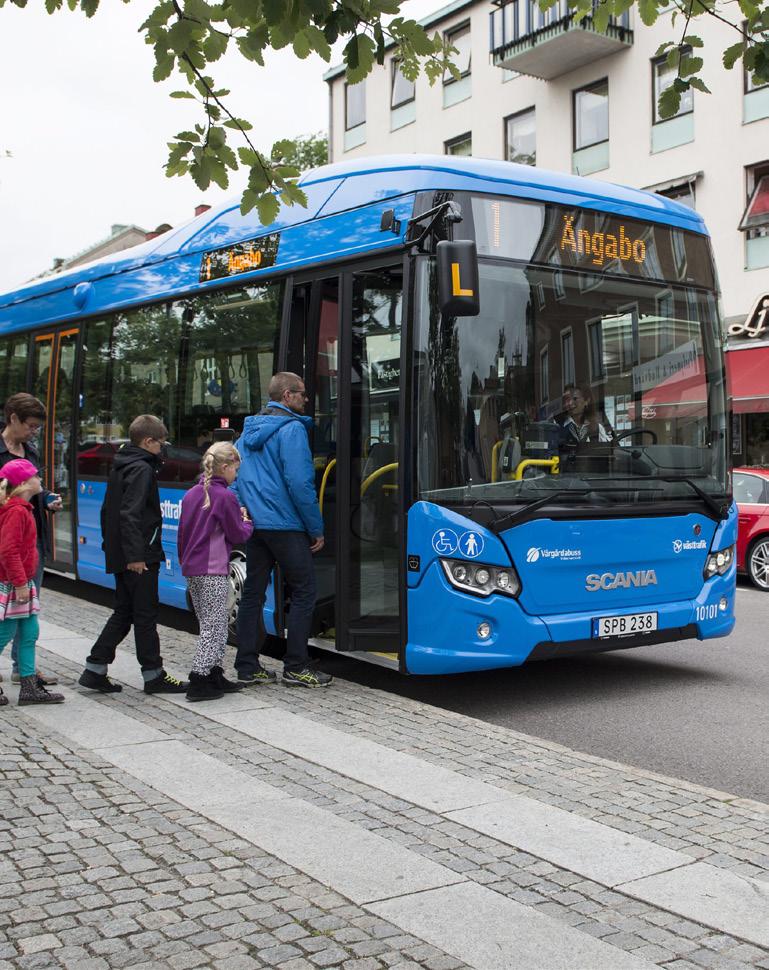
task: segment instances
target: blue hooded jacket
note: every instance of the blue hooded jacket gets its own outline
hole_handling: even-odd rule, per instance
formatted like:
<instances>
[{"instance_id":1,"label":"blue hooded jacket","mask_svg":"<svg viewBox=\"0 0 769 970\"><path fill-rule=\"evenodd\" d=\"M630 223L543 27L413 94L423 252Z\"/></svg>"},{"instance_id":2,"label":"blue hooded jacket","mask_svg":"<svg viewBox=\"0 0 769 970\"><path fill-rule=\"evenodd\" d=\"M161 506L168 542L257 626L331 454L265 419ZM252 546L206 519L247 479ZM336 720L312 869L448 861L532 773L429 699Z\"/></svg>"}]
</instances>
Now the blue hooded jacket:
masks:
<instances>
[{"instance_id":1,"label":"blue hooded jacket","mask_svg":"<svg viewBox=\"0 0 769 970\"><path fill-rule=\"evenodd\" d=\"M260 414L246 418L243 432L236 445L242 460L238 476L232 487L251 516L255 529L304 531L313 539L323 535L324 529L315 489L315 473L307 437L313 421L309 416L299 415L278 402L271 402Z\"/></svg>"}]
</instances>

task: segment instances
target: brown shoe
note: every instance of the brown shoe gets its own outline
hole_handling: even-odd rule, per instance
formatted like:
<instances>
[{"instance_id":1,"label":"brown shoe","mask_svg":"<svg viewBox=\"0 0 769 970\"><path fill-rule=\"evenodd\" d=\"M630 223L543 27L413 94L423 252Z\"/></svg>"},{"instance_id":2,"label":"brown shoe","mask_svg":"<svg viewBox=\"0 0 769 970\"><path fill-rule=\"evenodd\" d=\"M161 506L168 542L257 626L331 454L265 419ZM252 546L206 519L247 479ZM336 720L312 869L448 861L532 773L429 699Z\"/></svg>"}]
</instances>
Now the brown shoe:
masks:
<instances>
[{"instance_id":1,"label":"brown shoe","mask_svg":"<svg viewBox=\"0 0 769 970\"><path fill-rule=\"evenodd\" d=\"M45 674L38 670L36 672L36 676L43 686L52 686L58 684L58 676L51 674ZM20 683L20 676L18 671L14 671L11 676L11 681L16 684Z\"/></svg>"}]
</instances>

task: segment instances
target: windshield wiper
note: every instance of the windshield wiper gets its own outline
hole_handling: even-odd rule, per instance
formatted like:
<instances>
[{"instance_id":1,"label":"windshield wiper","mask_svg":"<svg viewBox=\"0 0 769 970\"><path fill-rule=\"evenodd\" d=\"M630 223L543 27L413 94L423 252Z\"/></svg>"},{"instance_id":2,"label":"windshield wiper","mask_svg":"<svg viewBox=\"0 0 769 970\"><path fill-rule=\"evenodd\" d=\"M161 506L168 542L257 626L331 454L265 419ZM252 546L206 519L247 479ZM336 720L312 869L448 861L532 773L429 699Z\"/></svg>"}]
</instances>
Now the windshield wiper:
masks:
<instances>
[{"instance_id":1,"label":"windshield wiper","mask_svg":"<svg viewBox=\"0 0 769 970\"><path fill-rule=\"evenodd\" d=\"M519 509L491 523L489 529L496 534L510 527L522 518L526 517L552 502L556 499L565 496L587 496L593 489L587 487L583 489L558 489L530 504L526 504Z\"/></svg>"},{"instance_id":2,"label":"windshield wiper","mask_svg":"<svg viewBox=\"0 0 769 970\"><path fill-rule=\"evenodd\" d=\"M688 485L713 513L717 521L725 520L728 516L730 504L726 502L720 504L710 495L698 486L692 479L682 476L675 476L663 477L654 475L651 480L658 480L670 483L676 483L680 482Z\"/></svg>"}]
</instances>

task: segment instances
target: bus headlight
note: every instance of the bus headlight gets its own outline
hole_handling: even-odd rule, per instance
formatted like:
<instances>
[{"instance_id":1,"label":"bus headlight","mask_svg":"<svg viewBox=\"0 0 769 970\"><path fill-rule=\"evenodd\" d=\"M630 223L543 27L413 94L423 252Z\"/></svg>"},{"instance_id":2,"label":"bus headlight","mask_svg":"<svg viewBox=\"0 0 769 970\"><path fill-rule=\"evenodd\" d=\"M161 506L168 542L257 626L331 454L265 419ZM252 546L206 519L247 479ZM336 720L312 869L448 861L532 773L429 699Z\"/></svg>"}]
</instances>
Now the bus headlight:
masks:
<instances>
[{"instance_id":1,"label":"bus headlight","mask_svg":"<svg viewBox=\"0 0 769 970\"><path fill-rule=\"evenodd\" d=\"M512 566L500 567L484 564L478 564L448 559L440 559L445 574L451 585L461 590L485 597L495 593L499 593L514 597L520 592L520 582L516 572Z\"/></svg>"},{"instance_id":2,"label":"bus headlight","mask_svg":"<svg viewBox=\"0 0 769 970\"><path fill-rule=\"evenodd\" d=\"M724 549L709 553L703 573L704 578L708 579L716 575L724 575L732 565L734 557L734 544Z\"/></svg>"}]
</instances>

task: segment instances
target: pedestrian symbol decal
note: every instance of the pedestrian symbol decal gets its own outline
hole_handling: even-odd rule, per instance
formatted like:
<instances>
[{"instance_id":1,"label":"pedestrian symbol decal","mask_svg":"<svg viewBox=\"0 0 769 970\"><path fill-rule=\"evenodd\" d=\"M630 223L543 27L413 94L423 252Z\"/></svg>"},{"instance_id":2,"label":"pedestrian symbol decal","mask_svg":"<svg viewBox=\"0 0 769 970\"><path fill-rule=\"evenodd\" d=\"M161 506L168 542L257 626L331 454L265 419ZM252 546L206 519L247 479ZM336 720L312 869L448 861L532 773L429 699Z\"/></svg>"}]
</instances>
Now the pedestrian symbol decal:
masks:
<instances>
[{"instance_id":1,"label":"pedestrian symbol decal","mask_svg":"<svg viewBox=\"0 0 769 970\"><path fill-rule=\"evenodd\" d=\"M432 539L432 547L434 551L440 555L449 555L455 552L457 548L458 541L456 533L449 529L442 529L435 532Z\"/></svg>"},{"instance_id":2,"label":"pedestrian symbol decal","mask_svg":"<svg viewBox=\"0 0 769 970\"><path fill-rule=\"evenodd\" d=\"M481 535L473 531L464 532L459 541L459 550L468 558L476 558L482 553L484 546L484 541Z\"/></svg>"}]
</instances>

